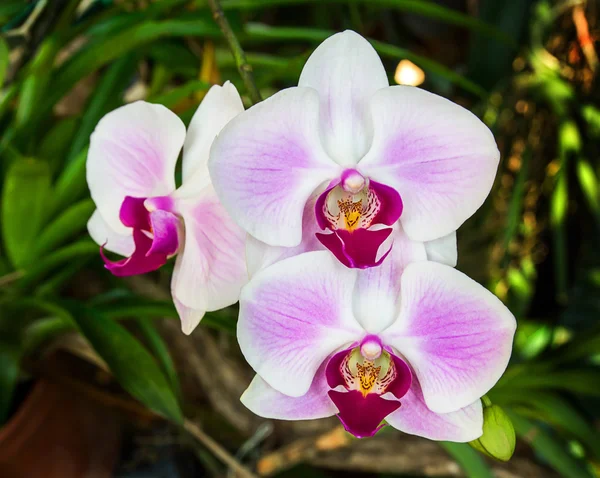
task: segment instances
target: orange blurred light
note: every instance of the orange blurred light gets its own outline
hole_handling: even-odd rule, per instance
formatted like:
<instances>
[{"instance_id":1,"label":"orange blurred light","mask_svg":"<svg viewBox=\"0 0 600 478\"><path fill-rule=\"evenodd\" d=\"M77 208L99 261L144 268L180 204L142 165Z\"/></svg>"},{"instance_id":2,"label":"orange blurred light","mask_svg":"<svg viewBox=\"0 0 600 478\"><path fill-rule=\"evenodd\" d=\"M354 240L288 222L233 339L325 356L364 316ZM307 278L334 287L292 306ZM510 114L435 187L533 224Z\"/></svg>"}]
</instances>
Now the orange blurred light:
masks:
<instances>
[{"instance_id":1,"label":"orange blurred light","mask_svg":"<svg viewBox=\"0 0 600 478\"><path fill-rule=\"evenodd\" d=\"M423 70L409 60L403 59L398 64L395 73L394 78L396 82L401 85L418 86L424 82L425 78L425 74Z\"/></svg>"}]
</instances>

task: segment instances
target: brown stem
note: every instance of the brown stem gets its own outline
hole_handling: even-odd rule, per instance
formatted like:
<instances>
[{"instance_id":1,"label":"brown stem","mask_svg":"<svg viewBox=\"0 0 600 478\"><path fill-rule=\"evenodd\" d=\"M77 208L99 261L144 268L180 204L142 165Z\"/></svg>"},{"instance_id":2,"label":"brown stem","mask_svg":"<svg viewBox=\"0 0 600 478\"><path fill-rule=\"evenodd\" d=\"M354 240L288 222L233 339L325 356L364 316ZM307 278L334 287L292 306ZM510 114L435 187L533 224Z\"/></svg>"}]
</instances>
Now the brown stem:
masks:
<instances>
[{"instance_id":1,"label":"brown stem","mask_svg":"<svg viewBox=\"0 0 600 478\"><path fill-rule=\"evenodd\" d=\"M253 104L259 103L262 99L259 91L254 81L252 66L247 62L245 54L226 17L220 4L219 0L208 0L215 21L221 30L233 54L237 67Z\"/></svg>"}]
</instances>

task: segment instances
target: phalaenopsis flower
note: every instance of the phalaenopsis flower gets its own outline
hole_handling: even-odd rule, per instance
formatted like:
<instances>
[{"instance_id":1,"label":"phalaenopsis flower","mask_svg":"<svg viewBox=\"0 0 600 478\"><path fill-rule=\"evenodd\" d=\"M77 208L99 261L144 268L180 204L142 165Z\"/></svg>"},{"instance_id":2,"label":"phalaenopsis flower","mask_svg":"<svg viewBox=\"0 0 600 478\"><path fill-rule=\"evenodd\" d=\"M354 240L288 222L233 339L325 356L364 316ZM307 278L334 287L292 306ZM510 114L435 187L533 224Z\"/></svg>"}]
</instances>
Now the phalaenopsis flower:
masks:
<instances>
[{"instance_id":1,"label":"phalaenopsis flower","mask_svg":"<svg viewBox=\"0 0 600 478\"><path fill-rule=\"evenodd\" d=\"M308 60L301 74L298 87L283 90L241 114L228 124L213 145L209 166L216 191L232 218L257 241L272 246L296 248L293 254L326 247L347 267L366 268L381 264L399 234L405 234L415 242L440 241L455 255L455 230L478 209L491 189L500 155L491 132L474 114L446 99L418 88L403 86L389 86L385 70L376 52L366 40L354 32L348 31L332 36L320 45ZM443 261L451 264L455 257Z\"/></svg>"},{"instance_id":2,"label":"phalaenopsis flower","mask_svg":"<svg viewBox=\"0 0 600 478\"><path fill-rule=\"evenodd\" d=\"M234 85L227 83L223 86L213 86L194 115L186 135L185 125L176 115L163 106L140 101L120 108L106 115L99 123L92 136L87 163L87 181L97 209L88 223L88 230L96 242L102 245L101 253L107 268L115 275L122 276L145 273L160 268L172 256L177 255L172 281L172 296L181 318L183 331L190 334L206 311L220 309L237 301L241 288L247 280L244 251L245 232L234 223L221 205L212 186L207 166L209 151L215 137L227 122L243 111L243 105ZM176 189L175 168L182 146L184 150L182 164L182 185ZM105 257L104 249L127 257L115 262Z\"/></svg>"},{"instance_id":3,"label":"phalaenopsis flower","mask_svg":"<svg viewBox=\"0 0 600 478\"><path fill-rule=\"evenodd\" d=\"M508 364L516 325L513 315L493 294L460 272L448 266L430 261L413 262L398 270L399 261L385 261L381 266L363 271L344 267L326 251L315 251L285 259L258 272L242 291L237 335L243 354L257 374L242 398L242 402L258 415L269 418L295 420L321 418L337 414L346 429L357 437L373 436L384 422L405 432L433 439L466 442L481 436L483 418L480 398L496 383Z\"/></svg>"}]
</instances>

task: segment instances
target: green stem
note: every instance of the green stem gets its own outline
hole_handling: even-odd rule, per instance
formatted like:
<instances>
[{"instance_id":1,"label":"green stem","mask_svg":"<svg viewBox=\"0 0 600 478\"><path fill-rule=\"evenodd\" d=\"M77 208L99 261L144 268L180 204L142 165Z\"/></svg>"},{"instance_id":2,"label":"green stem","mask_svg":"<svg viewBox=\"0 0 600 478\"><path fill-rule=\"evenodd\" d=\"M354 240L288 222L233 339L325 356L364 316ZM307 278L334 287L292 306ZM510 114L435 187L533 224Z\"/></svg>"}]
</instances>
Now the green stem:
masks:
<instances>
[{"instance_id":1,"label":"green stem","mask_svg":"<svg viewBox=\"0 0 600 478\"><path fill-rule=\"evenodd\" d=\"M236 62L237 67L253 104L259 103L262 99L259 91L254 81L252 67L247 61L245 54L226 17L220 4L219 0L208 0L215 21L221 30L231 50Z\"/></svg>"}]
</instances>

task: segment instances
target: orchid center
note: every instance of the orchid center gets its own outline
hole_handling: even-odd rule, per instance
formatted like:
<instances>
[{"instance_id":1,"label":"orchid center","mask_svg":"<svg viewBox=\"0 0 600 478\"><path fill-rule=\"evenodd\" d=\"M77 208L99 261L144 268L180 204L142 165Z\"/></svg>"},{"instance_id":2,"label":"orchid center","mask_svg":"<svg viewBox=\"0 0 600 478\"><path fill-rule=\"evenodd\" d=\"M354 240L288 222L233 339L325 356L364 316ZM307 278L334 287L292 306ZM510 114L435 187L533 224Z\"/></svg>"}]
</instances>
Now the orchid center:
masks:
<instances>
[{"instance_id":1,"label":"orchid center","mask_svg":"<svg viewBox=\"0 0 600 478\"><path fill-rule=\"evenodd\" d=\"M341 365L341 370L345 380L347 389L359 391L365 398L369 393L374 393L380 395L385 393L390 383L396 378L397 374L396 368L390 357L390 353L380 350L380 355L376 358L369 354L367 358L362 352L363 347L357 347L351 351Z\"/></svg>"},{"instance_id":2,"label":"orchid center","mask_svg":"<svg viewBox=\"0 0 600 478\"><path fill-rule=\"evenodd\" d=\"M377 226L392 226L400 217L403 206L399 193L390 187L376 182L354 169L348 169L342 173L341 177L319 196L315 205L316 220L321 229L331 230L331 234L316 233L317 238L326 247L344 264L349 267L362 269L379 265L391 249L391 245L386 249L379 250L384 241L389 237L392 231L391 227L373 227Z\"/></svg>"}]
</instances>

